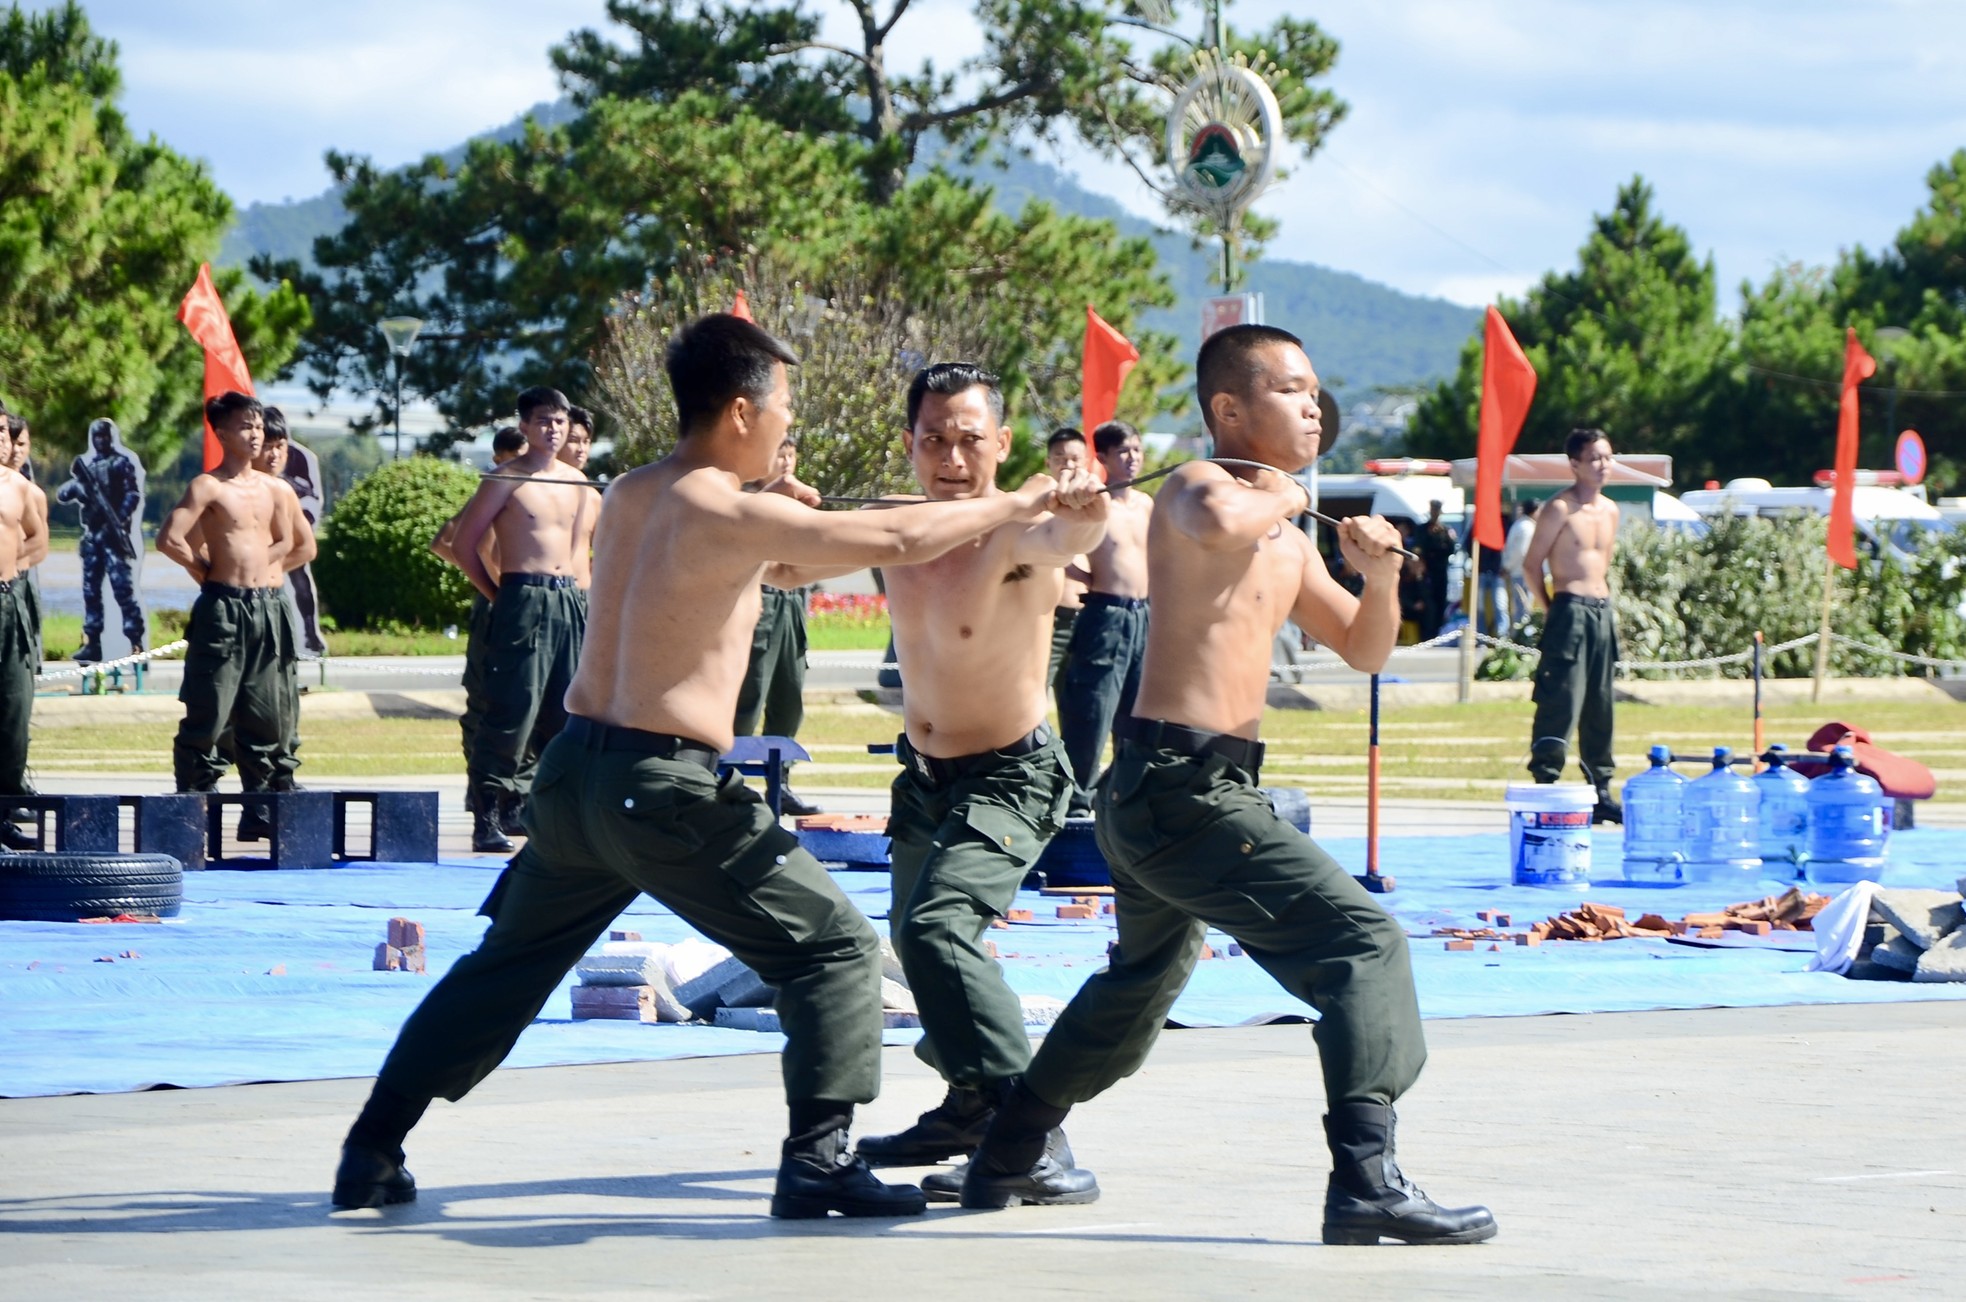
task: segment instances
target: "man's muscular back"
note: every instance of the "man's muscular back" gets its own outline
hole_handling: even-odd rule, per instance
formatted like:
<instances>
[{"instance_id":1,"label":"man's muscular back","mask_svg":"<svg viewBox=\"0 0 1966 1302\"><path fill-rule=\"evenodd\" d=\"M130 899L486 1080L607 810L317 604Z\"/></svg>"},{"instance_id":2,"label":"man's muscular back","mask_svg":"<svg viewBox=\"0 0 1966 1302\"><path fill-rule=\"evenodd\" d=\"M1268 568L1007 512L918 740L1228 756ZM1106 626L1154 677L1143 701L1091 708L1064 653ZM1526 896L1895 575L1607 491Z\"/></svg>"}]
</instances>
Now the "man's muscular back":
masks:
<instances>
[{"instance_id":1,"label":"man's muscular back","mask_svg":"<svg viewBox=\"0 0 1966 1302\"><path fill-rule=\"evenodd\" d=\"M1028 525L1008 525L927 563L883 569L901 663L909 666L904 706L908 735L919 751L933 756L956 757L1003 747L1028 733L1044 719L1051 616L1063 593L1063 569L1020 563L1014 552Z\"/></svg>"}]
</instances>

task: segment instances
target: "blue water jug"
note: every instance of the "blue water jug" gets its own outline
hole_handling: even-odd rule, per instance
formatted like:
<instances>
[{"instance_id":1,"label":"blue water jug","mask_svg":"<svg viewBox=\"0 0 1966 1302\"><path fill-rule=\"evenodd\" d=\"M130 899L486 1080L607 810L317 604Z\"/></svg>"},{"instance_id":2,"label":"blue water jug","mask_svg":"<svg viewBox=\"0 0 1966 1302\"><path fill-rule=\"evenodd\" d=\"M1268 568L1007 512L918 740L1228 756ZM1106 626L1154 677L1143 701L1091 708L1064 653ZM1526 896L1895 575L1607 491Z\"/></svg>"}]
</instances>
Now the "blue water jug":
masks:
<instances>
[{"instance_id":1,"label":"blue water jug","mask_svg":"<svg viewBox=\"0 0 1966 1302\"><path fill-rule=\"evenodd\" d=\"M1840 745L1832 751L1829 771L1809 783L1808 800L1810 825L1808 858L1804 869L1811 882L1879 881L1885 860L1888 835L1884 818L1886 799L1878 782L1856 770L1852 748Z\"/></svg>"},{"instance_id":2,"label":"blue water jug","mask_svg":"<svg viewBox=\"0 0 1966 1302\"><path fill-rule=\"evenodd\" d=\"M1753 781L1732 771L1730 748L1714 747L1711 772L1689 783L1685 790L1687 877L1692 880L1715 881L1735 879L1758 881L1763 866L1758 848L1759 796Z\"/></svg>"},{"instance_id":3,"label":"blue water jug","mask_svg":"<svg viewBox=\"0 0 1966 1302\"><path fill-rule=\"evenodd\" d=\"M1684 880L1685 851L1683 798L1688 781L1670 768L1671 752L1667 746L1653 745L1648 754L1650 767L1627 780L1623 788L1624 825L1623 869L1626 880L1635 883L1678 884Z\"/></svg>"},{"instance_id":4,"label":"blue water jug","mask_svg":"<svg viewBox=\"0 0 1966 1302\"><path fill-rule=\"evenodd\" d=\"M1759 794L1759 844L1765 875L1784 880L1794 879L1794 870L1808 854L1809 808L1810 781L1788 766L1786 746L1773 745L1767 754L1768 767L1754 777L1753 781Z\"/></svg>"}]
</instances>

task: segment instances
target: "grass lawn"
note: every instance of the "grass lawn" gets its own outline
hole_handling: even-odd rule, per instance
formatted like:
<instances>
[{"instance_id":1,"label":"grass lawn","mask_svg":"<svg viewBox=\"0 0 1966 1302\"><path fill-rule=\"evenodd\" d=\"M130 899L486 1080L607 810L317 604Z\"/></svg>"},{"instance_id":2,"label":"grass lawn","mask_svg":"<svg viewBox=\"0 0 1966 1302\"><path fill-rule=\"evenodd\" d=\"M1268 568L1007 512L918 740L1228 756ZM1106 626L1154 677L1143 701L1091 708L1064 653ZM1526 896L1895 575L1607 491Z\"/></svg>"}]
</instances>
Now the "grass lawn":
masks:
<instances>
[{"instance_id":1,"label":"grass lawn","mask_svg":"<svg viewBox=\"0 0 1966 1302\"><path fill-rule=\"evenodd\" d=\"M1494 801L1507 781L1524 781L1532 707L1526 702L1400 709L1382 714L1383 782L1387 795ZM1966 801L1966 707L1896 702L1849 707L1784 706L1768 710L1767 739L1799 748L1814 727L1836 716L1869 728L1880 744L1928 764L1939 776L1938 800ZM303 733L303 770L324 777L462 773L457 725L447 720L334 720L310 724ZM1264 780L1335 795L1362 795L1365 788L1366 719L1363 712L1271 711L1266 713L1263 730L1270 749ZM813 705L799 738L815 758L800 780L810 787L879 787L895 774L892 756L867 754L868 742L890 743L900 728L899 716L871 703ZM115 727L43 729L34 735L32 764L45 773L124 771L168 773L172 724L146 724ZM1752 742L1748 710L1622 705L1618 712L1620 774L1636 772L1649 745L1663 742L1682 754L1699 754L1720 743L1745 751ZM1697 767L1683 764L1680 771L1695 777Z\"/></svg>"}]
</instances>

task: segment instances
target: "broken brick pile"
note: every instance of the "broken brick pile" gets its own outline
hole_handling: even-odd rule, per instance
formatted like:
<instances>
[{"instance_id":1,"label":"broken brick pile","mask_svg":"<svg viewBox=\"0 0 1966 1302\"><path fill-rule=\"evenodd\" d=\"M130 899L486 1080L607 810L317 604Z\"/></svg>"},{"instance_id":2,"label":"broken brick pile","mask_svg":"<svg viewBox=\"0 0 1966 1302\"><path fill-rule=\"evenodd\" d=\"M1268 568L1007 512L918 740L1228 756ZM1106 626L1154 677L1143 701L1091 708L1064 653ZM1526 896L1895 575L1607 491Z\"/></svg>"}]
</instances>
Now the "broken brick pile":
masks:
<instances>
[{"instance_id":1,"label":"broken brick pile","mask_svg":"<svg viewBox=\"0 0 1966 1302\"><path fill-rule=\"evenodd\" d=\"M1856 961L1845 975L1855 979L1909 980L1920 982L1966 982L1966 877L1962 877L1957 891L1903 888L1877 889L1871 894L1870 909Z\"/></svg>"},{"instance_id":2,"label":"broken brick pile","mask_svg":"<svg viewBox=\"0 0 1966 1302\"><path fill-rule=\"evenodd\" d=\"M1478 941L1492 941L1491 950L1508 940L1519 946L1536 946L1545 940L1600 941L1628 938L1718 938L1731 930L1764 937L1775 931L1812 930L1812 919L1828 905L1831 898L1792 888L1782 894L1726 906L1722 911L1688 913L1676 921L1648 912L1631 921L1622 907L1590 902L1531 925L1525 932L1509 931L1512 920L1509 914L1483 910L1476 917L1491 925L1479 928L1436 927L1432 935L1446 938L1447 951L1470 952Z\"/></svg>"},{"instance_id":3,"label":"broken brick pile","mask_svg":"<svg viewBox=\"0 0 1966 1302\"><path fill-rule=\"evenodd\" d=\"M425 930L422 924L400 917L389 919L386 940L376 945L372 966L374 971L400 971L422 974L426 972Z\"/></svg>"}]
</instances>

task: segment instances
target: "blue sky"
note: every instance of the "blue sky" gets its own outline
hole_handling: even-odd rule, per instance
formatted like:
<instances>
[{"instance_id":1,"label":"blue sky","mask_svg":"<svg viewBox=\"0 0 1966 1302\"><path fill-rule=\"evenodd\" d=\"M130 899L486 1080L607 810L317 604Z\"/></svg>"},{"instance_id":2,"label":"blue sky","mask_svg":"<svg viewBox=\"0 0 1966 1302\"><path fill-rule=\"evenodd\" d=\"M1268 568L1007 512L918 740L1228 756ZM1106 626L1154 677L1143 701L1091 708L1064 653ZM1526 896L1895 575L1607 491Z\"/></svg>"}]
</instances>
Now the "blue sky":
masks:
<instances>
[{"instance_id":1,"label":"blue sky","mask_svg":"<svg viewBox=\"0 0 1966 1302\"><path fill-rule=\"evenodd\" d=\"M1323 150L1258 205L1283 223L1272 253L1352 271L1406 290L1477 304L1573 260L1591 217L1635 171L1652 181L1664 212L1716 258L1726 307L1738 282L1790 262L1824 264L1849 244L1883 245L1923 202L1925 171L1966 142L1966 2L1938 0L1243 0L1230 15L1250 27L1283 10L1316 17L1344 46L1330 82L1353 111ZM602 0L317 0L308 7L256 0L92 0L91 21L120 43L133 124L210 163L220 183L242 202L310 196L326 186L321 153L332 146L395 164L452 144L557 94L544 50L571 29L602 22ZM918 0L895 35L897 61L961 58L980 45L968 6L956 0ZM1072 153L1063 162L1087 184L1153 216L1152 200L1122 169ZM849 12L841 0L807 0L837 26Z\"/></svg>"}]
</instances>

